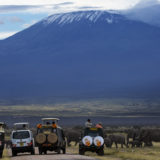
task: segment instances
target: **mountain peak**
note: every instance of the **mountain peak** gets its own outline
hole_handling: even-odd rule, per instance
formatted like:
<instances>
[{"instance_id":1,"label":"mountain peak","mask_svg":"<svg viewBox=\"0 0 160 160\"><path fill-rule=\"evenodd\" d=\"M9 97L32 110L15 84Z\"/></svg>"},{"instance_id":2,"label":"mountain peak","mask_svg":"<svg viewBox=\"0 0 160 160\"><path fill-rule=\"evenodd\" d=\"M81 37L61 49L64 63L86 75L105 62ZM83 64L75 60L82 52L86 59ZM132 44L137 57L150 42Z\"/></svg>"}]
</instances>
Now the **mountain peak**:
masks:
<instances>
[{"instance_id":1,"label":"mountain peak","mask_svg":"<svg viewBox=\"0 0 160 160\"><path fill-rule=\"evenodd\" d=\"M110 24L110 23L117 22L118 18L119 16L121 16L116 13L110 13L106 11L98 10L96 11L83 11L73 12L65 13L55 14L48 17L43 20L43 24L46 25L53 23L56 23L61 25L74 22L77 22L83 19L86 20L87 20L94 23L101 19L101 20L105 21Z\"/></svg>"}]
</instances>

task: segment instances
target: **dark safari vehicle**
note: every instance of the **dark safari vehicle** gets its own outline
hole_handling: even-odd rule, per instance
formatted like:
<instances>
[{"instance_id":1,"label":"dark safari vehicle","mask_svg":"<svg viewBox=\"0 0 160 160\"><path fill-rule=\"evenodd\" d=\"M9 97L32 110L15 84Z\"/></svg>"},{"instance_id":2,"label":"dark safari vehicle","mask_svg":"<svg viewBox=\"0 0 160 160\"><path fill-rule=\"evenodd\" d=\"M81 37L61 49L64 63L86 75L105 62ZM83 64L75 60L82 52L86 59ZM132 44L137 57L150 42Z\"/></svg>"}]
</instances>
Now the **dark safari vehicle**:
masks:
<instances>
[{"instance_id":1,"label":"dark safari vehicle","mask_svg":"<svg viewBox=\"0 0 160 160\"><path fill-rule=\"evenodd\" d=\"M104 140L103 129L99 128L85 128L81 138L81 140L79 144L79 153L80 155L84 155L86 151L96 152L99 155L104 155Z\"/></svg>"},{"instance_id":2,"label":"dark safari vehicle","mask_svg":"<svg viewBox=\"0 0 160 160\"><path fill-rule=\"evenodd\" d=\"M39 151L39 154L47 154L47 150L52 151L54 151L58 153L59 154L61 153L61 149L64 155L66 152L66 143L64 134L62 128L58 126L58 118L43 118L42 120L42 124L38 124L37 126L36 143L38 147Z\"/></svg>"},{"instance_id":3,"label":"dark safari vehicle","mask_svg":"<svg viewBox=\"0 0 160 160\"><path fill-rule=\"evenodd\" d=\"M4 146L4 143L5 139L4 141L5 136L4 127L4 123L2 122L0 122L0 158L2 158Z\"/></svg>"}]
</instances>

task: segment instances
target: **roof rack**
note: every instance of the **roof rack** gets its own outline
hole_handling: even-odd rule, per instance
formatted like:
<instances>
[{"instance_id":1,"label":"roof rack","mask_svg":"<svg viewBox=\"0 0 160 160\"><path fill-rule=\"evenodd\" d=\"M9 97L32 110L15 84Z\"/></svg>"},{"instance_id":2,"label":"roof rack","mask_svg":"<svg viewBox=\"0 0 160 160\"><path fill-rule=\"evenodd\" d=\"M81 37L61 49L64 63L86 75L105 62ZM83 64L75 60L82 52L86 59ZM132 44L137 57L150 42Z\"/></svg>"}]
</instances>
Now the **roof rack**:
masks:
<instances>
[{"instance_id":1,"label":"roof rack","mask_svg":"<svg viewBox=\"0 0 160 160\"><path fill-rule=\"evenodd\" d=\"M55 121L59 121L61 119L57 118L42 118L42 121L47 121L48 120Z\"/></svg>"},{"instance_id":2,"label":"roof rack","mask_svg":"<svg viewBox=\"0 0 160 160\"><path fill-rule=\"evenodd\" d=\"M14 124L14 129L17 130L23 129L24 130L29 129L29 123L27 122L21 122L19 123L14 123L13 126Z\"/></svg>"},{"instance_id":3,"label":"roof rack","mask_svg":"<svg viewBox=\"0 0 160 160\"><path fill-rule=\"evenodd\" d=\"M54 122L57 124L60 119L58 118L42 118L42 122L44 126L45 125L48 123L48 124Z\"/></svg>"}]
</instances>

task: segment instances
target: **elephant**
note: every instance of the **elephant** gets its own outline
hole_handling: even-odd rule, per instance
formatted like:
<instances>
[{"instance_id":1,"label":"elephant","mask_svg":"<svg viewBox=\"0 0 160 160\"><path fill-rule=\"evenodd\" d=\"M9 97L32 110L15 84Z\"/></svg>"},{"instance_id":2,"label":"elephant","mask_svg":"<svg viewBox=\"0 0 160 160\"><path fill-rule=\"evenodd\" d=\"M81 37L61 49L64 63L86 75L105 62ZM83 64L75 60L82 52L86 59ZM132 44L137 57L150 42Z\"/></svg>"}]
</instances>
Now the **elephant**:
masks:
<instances>
[{"instance_id":1,"label":"elephant","mask_svg":"<svg viewBox=\"0 0 160 160\"><path fill-rule=\"evenodd\" d=\"M121 135L109 135L108 137L110 138L112 143L115 143L117 149L118 147L117 143L118 144L121 144L121 147L122 149L124 144L126 146L125 140L125 136Z\"/></svg>"},{"instance_id":2,"label":"elephant","mask_svg":"<svg viewBox=\"0 0 160 160\"><path fill-rule=\"evenodd\" d=\"M81 136L81 132L79 131L78 131L71 129L69 131L69 128L66 132L65 130L65 135L67 139L67 145L70 146L71 144L69 143L73 141L74 143L75 141L75 147L79 141Z\"/></svg>"},{"instance_id":3,"label":"elephant","mask_svg":"<svg viewBox=\"0 0 160 160\"><path fill-rule=\"evenodd\" d=\"M105 147L111 148L112 146L112 142L110 138L109 137L105 137L107 138L104 138L104 144L107 146Z\"/></svg>"},{"instance_id":4,"label":"elephant","mask_svg":"<svg viewBox=\"0 0 160 160\"><path fill-rule=\"evenodd\" d=\"M130 142L129 139L131 138L132 139L131 143L132 142L138 138L140 134L140 129L138 128L132 128L134 129L129 129L127 132L127 146Z\"/></svg>"},{"instance_id":5,"label":"elephant","mask_svg":"<svg viewBox=\"0 0 160 160\"><path fill-rule=\"evenodd\" d=\"M129 142L129 144L133 145L132 146L132 148L135 147L142 147L142 142L137 139L134 140Z\"/></svg>"},{"instance_id":6,"label":"elephant","mask_svg":"<svg viewBox=\"0 0 160 160\"><path fill-rule=\"evenodd\" d=\"M142 142L144 142L145 146L152 146L152 142L160 142L160 129L143 129L140 131L139 140Z\"/></svg>"}]
</instances>

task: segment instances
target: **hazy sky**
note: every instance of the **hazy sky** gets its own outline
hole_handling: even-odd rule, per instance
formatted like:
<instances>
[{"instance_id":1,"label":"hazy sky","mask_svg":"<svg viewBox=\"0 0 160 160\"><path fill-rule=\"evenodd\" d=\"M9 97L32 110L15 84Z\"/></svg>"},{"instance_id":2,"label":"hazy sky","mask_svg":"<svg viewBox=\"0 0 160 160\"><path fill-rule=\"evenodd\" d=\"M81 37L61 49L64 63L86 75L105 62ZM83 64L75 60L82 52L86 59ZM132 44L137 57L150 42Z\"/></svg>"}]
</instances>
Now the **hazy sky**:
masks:
<instances>
[{"instance_id":1,"label":"hazy sky","mask_svg":"<svg viewBox=\"0 0 160 160\"><path fill-rule=\"evenodd\" d=\"M121 10L128 9L132 8L138 4L142 1L143 1L143 4L150 2L154 2L158 0L1 0L0 1L0 39L6 38L7 37L17 32L26 28L40 20L45 17L54 13L64 12L68 11L72 11L88 9L103 9L110 10L108 9L117 10Z\"/></svg>"}]
</instances>

